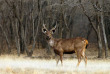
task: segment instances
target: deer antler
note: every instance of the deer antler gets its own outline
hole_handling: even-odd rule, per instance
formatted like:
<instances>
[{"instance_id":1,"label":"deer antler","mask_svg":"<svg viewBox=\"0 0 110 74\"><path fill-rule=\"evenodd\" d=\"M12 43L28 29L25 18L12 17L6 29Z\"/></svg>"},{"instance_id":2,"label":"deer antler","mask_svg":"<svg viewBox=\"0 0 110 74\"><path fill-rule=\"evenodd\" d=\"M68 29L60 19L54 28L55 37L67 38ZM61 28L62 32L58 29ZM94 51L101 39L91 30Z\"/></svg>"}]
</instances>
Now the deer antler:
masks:
<instances>
[{"instance_id":1,"label":"deer antler","mask_svg":"<svg viewBox=\"0 0 110 74\"><path fill-rule=\"evenodd\" d=\"M57 27L57 21L56 24L51 30L58 28Z\"/></svg>"},{"instance_id":2,"label":"deer antler","mask_svg":"<svg viewBox=\"0 0 110 74\"><path fill-rule=\"evenodd\" d=\"M57 28L57 23L56 21L56 25L50 30L52 34L54 33L56 28Z\"/></svg>"},{"instance_id":3,"label":"deer antler","mask_svg":"<svg viewBox=\"0 0 110 74\"><path fill-rule=\"evenodd\" d=\"M46 25L47 24L43 24L43 28L47 30Z\"/></svg>"}]
</instances>

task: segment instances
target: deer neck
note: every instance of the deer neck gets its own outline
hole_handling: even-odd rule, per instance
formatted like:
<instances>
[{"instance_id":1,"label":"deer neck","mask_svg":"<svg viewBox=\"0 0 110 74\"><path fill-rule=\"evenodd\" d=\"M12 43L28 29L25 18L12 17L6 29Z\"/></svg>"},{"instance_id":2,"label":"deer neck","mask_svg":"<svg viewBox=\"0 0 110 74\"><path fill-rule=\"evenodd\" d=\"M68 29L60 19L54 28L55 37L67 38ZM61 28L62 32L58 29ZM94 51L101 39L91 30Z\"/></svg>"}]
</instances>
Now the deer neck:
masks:
<instances>
[{"instance_id":1,"label":"deer neck","mask_svg":"<svg viewBox=\"0 0 110 74\"><path fill-rule=\"evenodd\" d=\"M54 47L55 43L55 39L53 38L51 38L48 42L51 47Z\"/></svg>"}]
</instances>

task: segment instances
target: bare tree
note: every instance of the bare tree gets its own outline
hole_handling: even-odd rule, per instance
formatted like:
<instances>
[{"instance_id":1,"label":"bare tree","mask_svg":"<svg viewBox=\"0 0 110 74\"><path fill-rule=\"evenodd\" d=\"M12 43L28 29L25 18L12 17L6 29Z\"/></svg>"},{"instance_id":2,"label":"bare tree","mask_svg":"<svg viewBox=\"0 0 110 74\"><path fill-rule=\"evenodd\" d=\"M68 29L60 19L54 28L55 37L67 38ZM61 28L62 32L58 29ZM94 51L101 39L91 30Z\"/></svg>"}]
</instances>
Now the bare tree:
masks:
<instances>
[{"instance_id":1,"label":"bare tree","mask_svg":"<svg viewBox=\"0 0 110 74\"><path fill-rule=\"evenodd\" d=\"M103 46L102 46L101 33L100 25L99 21L100 23L99 19L99 15L97 14L99 12L96 12L96 14L95 14L97 19L96 24L93 22L91 18L87 13L83 5L81 3L81 8L82 8L85 15L85 17L86 15L89 21L91 26L92 26L96 33L98 38L98 44L99 48L98 53L98 58L101 58L102 56L102 52Z\"/></svg>"},{"instance_id":2,"label":"bare tree","mask_svg":"<svg viewBox=\"0 0 110 74\"><path fill-rule=\"evenodd\" d=\"M104 11L103 13L104 9L104 0L101 0L101 11L102 9L101 16L101 22L103 34L105 45L105 58L109 57L108 56L108 44L106 35L105 30L104 15Z\"/></svg>"}]
</instances>

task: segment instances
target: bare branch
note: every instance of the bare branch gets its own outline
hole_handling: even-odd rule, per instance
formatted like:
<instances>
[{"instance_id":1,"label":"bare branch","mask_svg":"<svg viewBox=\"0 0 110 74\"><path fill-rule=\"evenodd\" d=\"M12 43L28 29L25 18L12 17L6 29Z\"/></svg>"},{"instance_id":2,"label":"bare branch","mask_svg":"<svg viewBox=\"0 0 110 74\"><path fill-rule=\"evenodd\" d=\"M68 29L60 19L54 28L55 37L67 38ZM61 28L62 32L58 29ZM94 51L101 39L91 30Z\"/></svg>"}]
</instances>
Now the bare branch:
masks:
<instances>
[{"instance_id":1,"label":"bare branch","mask_svg":"<svg viewBox=\"0 0 110 74\"><path fill-rule=\"evenodd\" d=\"M9 7L12 7L10 3L9 4L8 0L5 0L5 1Z\"/></svg>"},{"instance_id":2,"label":"bare branch","mask_svg":"<svg viewBox=\"0 0 110 74\"><path fill-rule=\"evenodd\" d=\"M81 4L80 4L82 9L83 9L84 14L85 14L88 19L90 23L93 27L93 28L96 32L97 33L98 32L96 28L94 23L92 22L91 18L87 15L86 10L85 10L83 5Z\"/></svg>"},{"instance_id":3,"label":"bare branch","mask_svg":"<svg viewBox=\"0 0 110 74\"><path fill-rule=\"evenodd\" d=\"M100 12L109 13L110 13L110 11L105 11L101 9L103 8L99 8L96 4L90 3L93 5L94 9L95 9Z\"/></svg>"}]
</instances>

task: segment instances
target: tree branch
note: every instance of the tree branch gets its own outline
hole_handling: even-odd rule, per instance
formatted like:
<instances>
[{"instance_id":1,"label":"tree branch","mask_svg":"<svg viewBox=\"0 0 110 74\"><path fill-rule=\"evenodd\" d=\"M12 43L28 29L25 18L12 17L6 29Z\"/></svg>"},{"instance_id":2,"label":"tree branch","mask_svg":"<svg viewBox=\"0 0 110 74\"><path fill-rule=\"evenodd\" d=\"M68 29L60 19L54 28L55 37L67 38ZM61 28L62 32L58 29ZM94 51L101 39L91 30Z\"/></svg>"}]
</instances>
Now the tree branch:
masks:
<instances>
[{"instance_id":1,"label":"tree branch","mask_svg":"<svg viewBox=\"0 0 110 74\"><path fill-rule=\"evenodd\" d=\"M81 8L82 8L85 15L88 19L90 23L90 26L91 24L93 28L96 32L97 33L98 32L96 28L94 23L92 22L90 17L87 15L86 10L85 10L83 5L81 4L80 3Z\"/></svg>"},{"instance_id":2,"label":"tree branch","mask_svg":"<svg viewBox=\"0 0 110 74\"><path fill-rule=\"evenodd\" d=\"M110 11L105 11L100 8L95 4L91 3L94 8L95 9L100 12L109 13L110 13Z\"/></svg>"}]
</instances>

